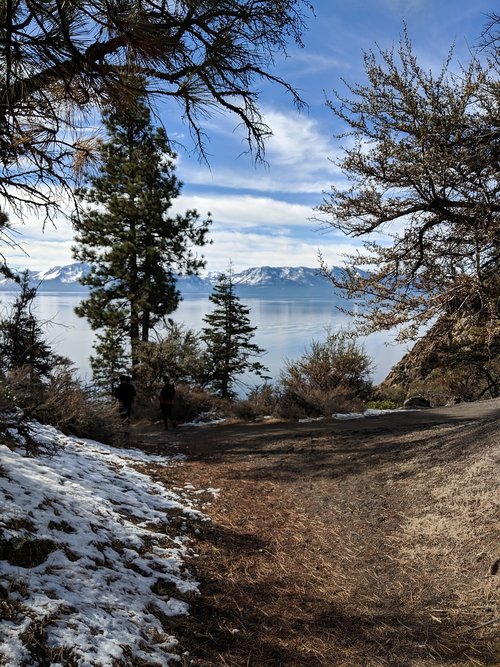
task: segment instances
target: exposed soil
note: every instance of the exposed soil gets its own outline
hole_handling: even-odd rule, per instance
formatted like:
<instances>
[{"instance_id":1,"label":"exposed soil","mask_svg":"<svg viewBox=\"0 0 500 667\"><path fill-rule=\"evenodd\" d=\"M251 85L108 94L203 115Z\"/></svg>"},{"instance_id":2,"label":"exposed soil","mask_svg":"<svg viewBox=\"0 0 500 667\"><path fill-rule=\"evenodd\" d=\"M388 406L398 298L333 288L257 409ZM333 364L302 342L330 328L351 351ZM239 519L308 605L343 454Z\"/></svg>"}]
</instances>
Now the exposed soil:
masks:
<instances>
[{"instance_id":1,"label":"exposed soil","mask_svg":"<svg viewBox=\"0 0 500 667\"><path fill-rule=\"evenodd\" d=\"M176 483L190 482L197 488L218 487L220 494L205 510L212 520L195 534L193 569L201 583L201 595L193 602L191 618L171 621L186 653L183 664L201 666L254 666L407 667L500 665L500 651L496 639L499 625L499 510L500 404L499 400L416 412L396 413L357 421L239 424L177 429L163 434L158 427L134 427L131 443L156 451L180 451L188 456L185 466L175 469Z\"/></svg>"}]
</instances>

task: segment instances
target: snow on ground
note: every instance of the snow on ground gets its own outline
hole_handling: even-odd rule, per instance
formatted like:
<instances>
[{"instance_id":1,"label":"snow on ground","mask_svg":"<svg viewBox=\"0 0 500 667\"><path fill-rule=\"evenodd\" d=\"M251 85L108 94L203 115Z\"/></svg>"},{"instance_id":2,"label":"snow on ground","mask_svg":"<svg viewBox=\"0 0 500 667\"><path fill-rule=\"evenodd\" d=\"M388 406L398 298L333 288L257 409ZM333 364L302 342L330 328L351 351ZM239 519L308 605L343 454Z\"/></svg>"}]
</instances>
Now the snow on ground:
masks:
<instances>
[{"instance_id":1,"label":"snow on ground","mask_svg":"<svg viewBox=\"0 0 500 667\"><path fill-rule=\"evenodd\" d=\"M205 519L188 498L194 496L192 488L170 490L144 473L144 465L173 466L176 458L150 456L136 450L121 450L91 441L65 436L52 427L29 423L31 435L39 444L39 453L34 457L25 456L23 446L14 451L0 444L0 612L0 663L10 667L39 664L28 639L35 629L43 628L45 646L62 656L47 664L58 665L62 657L82 667L97 665L110 667L120 660L127 664L169 665L178 660L175 637L165 631L160 619L189 612L185 597L197 593L198 585L186 567L186 560L193 556L185 532L188 522ZM22 445L23 438L11 427L9 435Z\"/></svg>"},{"instance_id":2,"label":"snow on ground","mask_svg":"<svg viewBox=\"0 0 500 667\"><path fill-rule=\"evenodd\" d=\"M340 420L345 420L362 419L366 417L380 416L386 414L397 412L401 412L401 409L368 409L361 413L335 413L331 416L335 419ZM405 410L406 413L409 410Z\"/></svg>"}]
</instances>

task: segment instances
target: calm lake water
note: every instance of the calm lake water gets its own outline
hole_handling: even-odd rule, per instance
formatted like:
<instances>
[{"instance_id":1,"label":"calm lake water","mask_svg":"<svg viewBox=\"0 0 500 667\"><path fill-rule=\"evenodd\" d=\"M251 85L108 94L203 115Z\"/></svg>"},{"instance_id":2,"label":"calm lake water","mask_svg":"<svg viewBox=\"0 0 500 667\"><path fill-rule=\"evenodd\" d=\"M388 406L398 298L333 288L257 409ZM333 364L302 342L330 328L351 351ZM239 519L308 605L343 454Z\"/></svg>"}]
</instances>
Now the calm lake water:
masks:
<instances>
[{"instance_id":1,"label":"calm lake water","mask_svg":"<svg viewBox=\"0 0 500 667\"><path fill-rule=\"evenodd\" d=\"M348 320L343 314L338 312L331 301L324 299L286 297L273 299L241 298L242 303L249 307L251 324L257 327L254 342L266 350L266 354L259 360L269 368L272 379L277 379L285 361L299 358L309 346L312 340L323 340L328 326L334 331L347 326ZM72 360L83 380L90 380L89 357L92 353L94 335L85 319L77 317L74 312L82 297L82 293L48 293L38 292L35 311L44 323L47 339L56 351ZM407 350L405 346L394 346L386 333L372 335L362 340L367 352L373 360L375 368L374 382L380 382L390 369L403 355ZM206 295L190 296L186 297L172 317L173 320L197 331L203 327L202 317L213 307ZM14 294L5 292L0 294L0 311L6 311L15 298Z\"/></svg>"}]
</instances>

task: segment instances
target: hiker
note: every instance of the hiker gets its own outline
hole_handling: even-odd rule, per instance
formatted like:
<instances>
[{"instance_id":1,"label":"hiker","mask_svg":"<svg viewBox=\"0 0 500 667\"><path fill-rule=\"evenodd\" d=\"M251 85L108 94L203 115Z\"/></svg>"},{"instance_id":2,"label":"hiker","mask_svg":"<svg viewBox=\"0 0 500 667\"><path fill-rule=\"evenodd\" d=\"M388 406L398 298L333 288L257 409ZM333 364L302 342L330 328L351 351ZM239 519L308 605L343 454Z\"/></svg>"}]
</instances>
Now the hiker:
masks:
<instances>
[{"instance_id":1,"label":"hiker","mask_svg":"<svg viewBox=\"0 0 500 667\"><path fill-rule=\"evenodd\" d=\"M177 422L173 419L172 412L174 403L174 399L176 391L173 384L168 376L164 376L163 379L164 384L160 391L159 397L161 413L165 428L165 430L168 430L168 423L170 422L175 429L177 426Z\"/></svg>"},{"instance_id":2,"label":"hiker","mask_svg":"<svg viewBox=\"0 0 500 667\"><path fill-rule=\"evenodd\" d=\"M136 390L131 381L131 377L124 375L120 375L120 383L113 392L114 397L119 401L119 413L121 418L124 423L130 423L131 410L133 401L136 395Z\"/></svg>"}]
</instances>

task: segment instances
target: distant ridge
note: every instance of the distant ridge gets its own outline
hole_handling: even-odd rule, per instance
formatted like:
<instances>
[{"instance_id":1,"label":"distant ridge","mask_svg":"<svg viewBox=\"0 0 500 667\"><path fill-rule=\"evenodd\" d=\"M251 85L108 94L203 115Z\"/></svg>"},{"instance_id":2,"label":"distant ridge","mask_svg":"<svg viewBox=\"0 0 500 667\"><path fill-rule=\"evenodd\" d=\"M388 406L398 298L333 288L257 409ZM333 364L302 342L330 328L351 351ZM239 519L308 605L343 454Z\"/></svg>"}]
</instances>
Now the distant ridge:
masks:
<instances>
[{"instance_id":1,"label":"distant ridge","mask_svg":"<svg viewBox=\"0 0 500 667\"><path fill-rule=\"evenodd\" d=\"M41 291L87 292L88 288L82 285L78 282L81 277L89 272L90 266L83 262L78 262L67 265L58 266L42 271L27 271L31 287L36 287ZM0 291L12 291L18 289L18 285L14 280L3 278L0 281ZM14 271L17 275L21 275L24 271Z\"/></svg>"},{"instance_id":2,"label":"distant ridge","mask_svg":"<svg viewBox=\"0 0 500 667\"><path fill-rule=\"evenodd\" d=\"M278 267L262 266L249 268L234 274L234 281L238 295L261 296L290 293L309 295L332 296L333 289L329 280L320 274L318 269L303 266L293 267ZM90 265L83 262L78 262L67 265L54 267L44 271L28 271L30 285L37 287L40 292L77 292L86 293L89 289L78 282L81 277L90 271ZM204 276L177 276L177 285L181 293L185 296L210 293L220 274L219 272L212 272ZM18 289L17 282L4 278L0 280L0 291L12 291ZM341 273L342 269L336 267L333 271Z\"/></svg>"}]
</instances>

